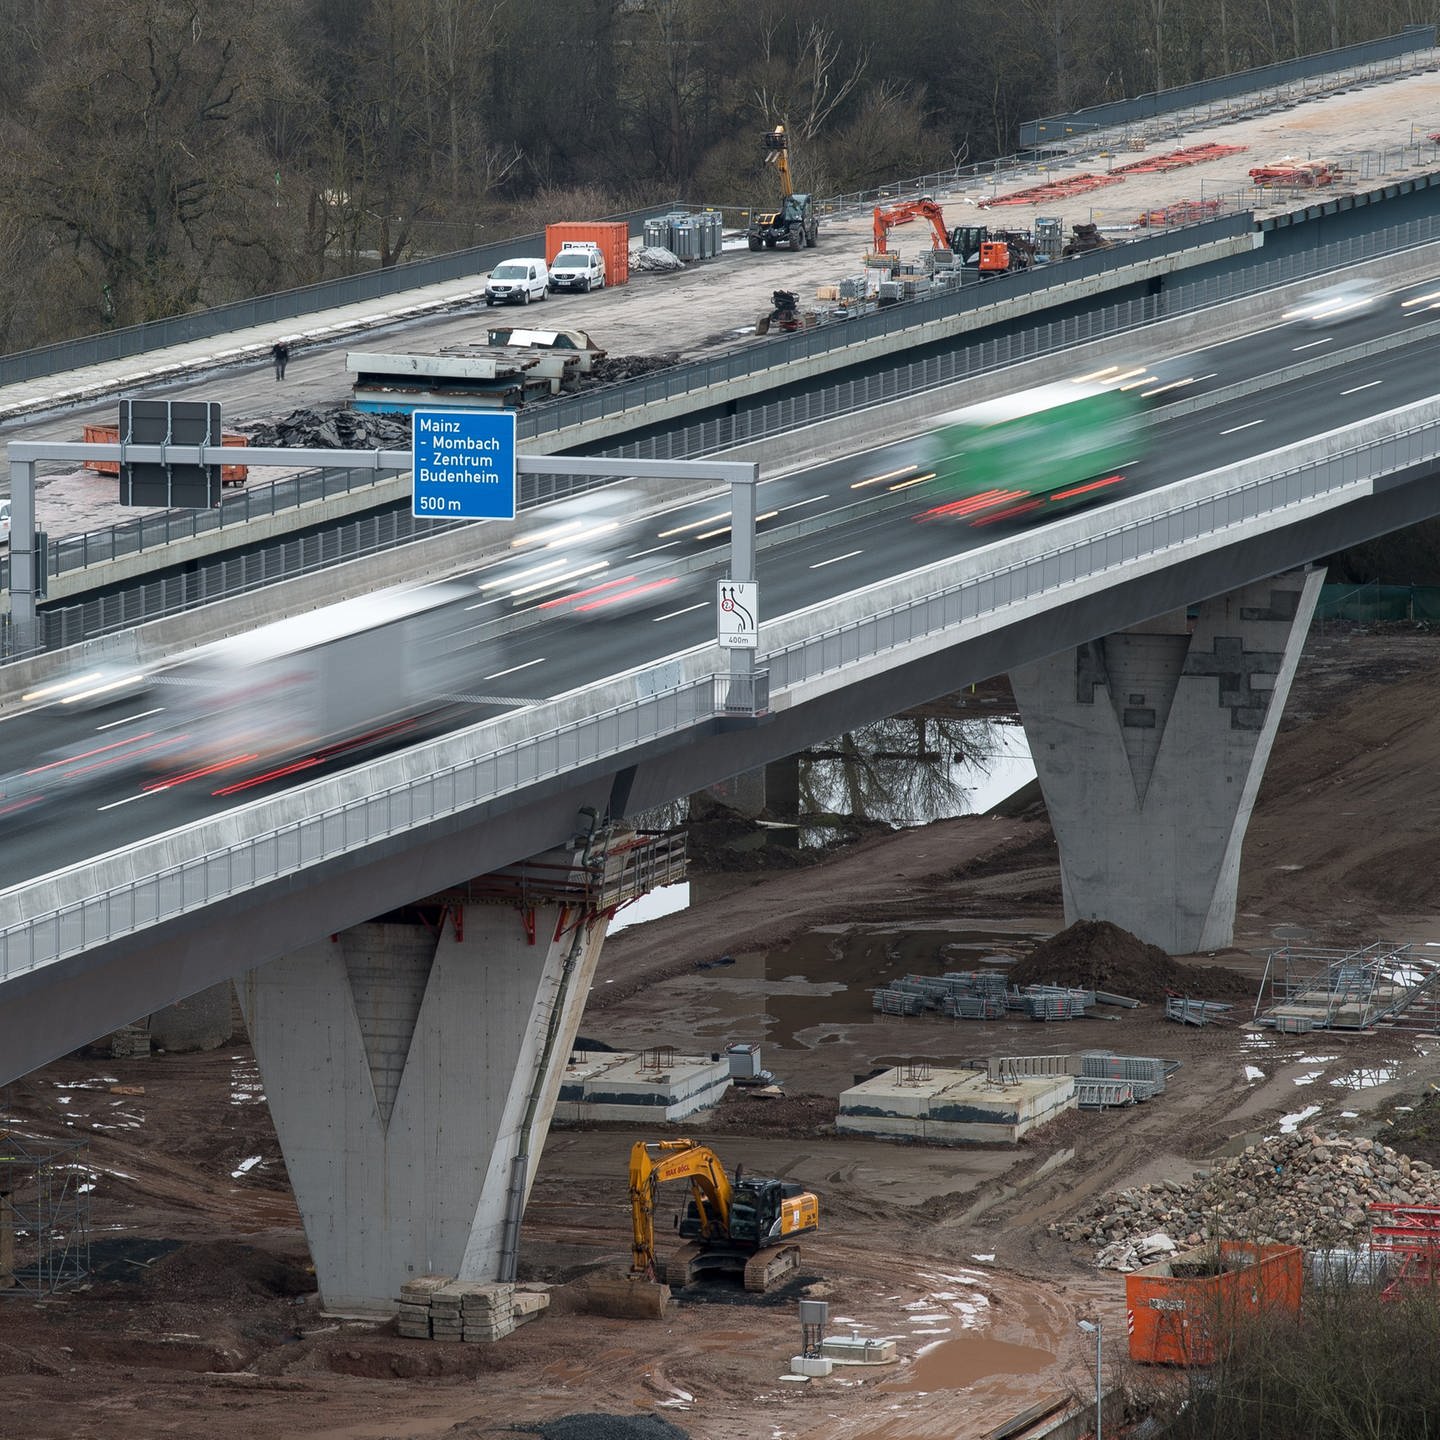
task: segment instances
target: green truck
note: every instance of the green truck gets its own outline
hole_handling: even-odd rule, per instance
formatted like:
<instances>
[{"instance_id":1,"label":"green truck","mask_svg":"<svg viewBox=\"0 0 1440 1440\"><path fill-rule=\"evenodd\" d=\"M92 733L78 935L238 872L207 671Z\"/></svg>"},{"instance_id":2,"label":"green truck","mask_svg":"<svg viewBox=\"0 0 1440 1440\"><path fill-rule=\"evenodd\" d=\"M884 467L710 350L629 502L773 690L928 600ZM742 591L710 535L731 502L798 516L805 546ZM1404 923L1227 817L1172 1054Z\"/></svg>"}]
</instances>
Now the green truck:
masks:
<instances>
[{"instance_id":1,"label":"green truck","mask_svg":"<svg viewBox=\"0 0 1440 1440\"><path fill-rule=\"evenodd\" d=\"M942 415L929 438L927 464L936 474L939 504L923 518L969 518L974 525L1018 519L1101 496L1124 483L1123 468L1143 454L1146 402L1138 391L1068 380L1019 392Z\"/></svg>"}]
</instances>

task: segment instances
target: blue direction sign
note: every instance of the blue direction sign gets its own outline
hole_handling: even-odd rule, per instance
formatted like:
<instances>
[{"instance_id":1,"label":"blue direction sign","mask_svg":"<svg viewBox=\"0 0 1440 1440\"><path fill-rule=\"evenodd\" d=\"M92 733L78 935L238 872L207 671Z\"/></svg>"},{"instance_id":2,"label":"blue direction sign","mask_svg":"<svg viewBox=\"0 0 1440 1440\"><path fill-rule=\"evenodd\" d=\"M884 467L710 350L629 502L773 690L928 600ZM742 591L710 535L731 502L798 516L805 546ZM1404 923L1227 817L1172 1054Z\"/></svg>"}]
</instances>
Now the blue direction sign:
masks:
<instances>
[{"instance_id":1,"label":"blue direction sign","mask_svg":"<svg viewBox=\"0 0 1440 1440\"><path fill-rule=\"evenodd\" d=\"M412 415L412 515L422 518L471 519L513 519L516 512L516 421L514 411L416 411Z\"/></svg>"}]
</instances>

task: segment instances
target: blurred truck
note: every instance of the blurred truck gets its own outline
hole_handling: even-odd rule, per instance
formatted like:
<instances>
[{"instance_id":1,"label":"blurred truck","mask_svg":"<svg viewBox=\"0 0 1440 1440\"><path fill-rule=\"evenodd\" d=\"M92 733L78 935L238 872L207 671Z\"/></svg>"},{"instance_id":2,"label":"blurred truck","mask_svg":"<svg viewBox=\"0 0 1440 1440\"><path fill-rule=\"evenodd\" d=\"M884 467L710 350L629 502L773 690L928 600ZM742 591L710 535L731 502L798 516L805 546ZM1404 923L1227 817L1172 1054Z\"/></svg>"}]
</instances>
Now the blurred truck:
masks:
<instances>
[{"instance_id":1,"label":"blurred truck","mask_svg":"<svg viewBox=\"0 0 1440 1440\"><path fill-rule=\"evenodd\" d=\"M925 465L933 471L941 503L920 515L920 519L965 519L976 525L1021 519L1100 496L1124 483L1124 469L1143 455L1148 402L1139 390L1085 381L1064 381L1010 394L943 415L925 442Z\"/></svg>"}]
</instances>

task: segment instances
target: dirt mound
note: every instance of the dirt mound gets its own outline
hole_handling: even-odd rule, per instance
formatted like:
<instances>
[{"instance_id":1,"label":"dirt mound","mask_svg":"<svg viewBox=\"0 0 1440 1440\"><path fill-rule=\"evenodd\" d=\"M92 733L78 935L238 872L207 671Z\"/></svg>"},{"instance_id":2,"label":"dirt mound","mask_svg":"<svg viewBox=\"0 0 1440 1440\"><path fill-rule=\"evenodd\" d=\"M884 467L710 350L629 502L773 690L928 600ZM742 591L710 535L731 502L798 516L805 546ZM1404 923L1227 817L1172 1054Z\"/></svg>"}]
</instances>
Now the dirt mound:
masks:
<instances>
[{"instance_id":1,"label":"dirt mound","mask_svg":"<svg viewBox=\"0 0 1440 1440\"><path fill-rule=\"evenodd\" d=\"M1220 966L1194 966L1180 963L1160 949L1107 921L1079 921L1042 943L1009 970L1010 984L1055 984L1102 990L1144 1001L1159 1002L1172 993L1204 998L1249 997L1255 993L1254 981Z\"/></svg>"},{"instance_id":2,"label":"dirt mound","mask_svg":"<svg viewBox=\"0 0 1440 1440\"><path fill-rule=\"evenodd\" d=\"M154 1261L145 1272L146 1287L167 1295L175 1295L188 1300L222 1300L232 1302L254 1296L269 1298L277 1296L293 1297L316 1290L315 1277L306 1270L251 1246L228 1241L185 1244Z\"/></svg>"}]
</instances>

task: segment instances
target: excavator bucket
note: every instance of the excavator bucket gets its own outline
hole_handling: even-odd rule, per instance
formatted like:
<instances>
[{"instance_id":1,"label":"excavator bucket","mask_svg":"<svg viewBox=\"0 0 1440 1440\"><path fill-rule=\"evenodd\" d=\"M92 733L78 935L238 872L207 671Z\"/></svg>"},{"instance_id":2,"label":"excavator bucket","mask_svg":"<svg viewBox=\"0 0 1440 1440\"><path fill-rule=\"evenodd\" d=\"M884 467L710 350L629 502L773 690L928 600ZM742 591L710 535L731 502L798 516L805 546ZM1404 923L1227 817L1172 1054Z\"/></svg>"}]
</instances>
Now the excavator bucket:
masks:
<instances>
[{"instance_id":1,"label":"excavator bucket","mask_svg":"<svg viewBox=\"0 0 1440 1440\"><path fill-rule=\"evenodd\" d=\"M662 1319L669 1308L671 1293L669 1285L657 1283L645 1276L627 1275L602 1275L590 1277L582 1288L582 1304L585 1312L623 1319Z\"/></svg>"}]
</instances>

